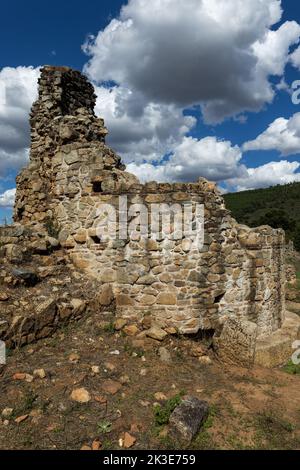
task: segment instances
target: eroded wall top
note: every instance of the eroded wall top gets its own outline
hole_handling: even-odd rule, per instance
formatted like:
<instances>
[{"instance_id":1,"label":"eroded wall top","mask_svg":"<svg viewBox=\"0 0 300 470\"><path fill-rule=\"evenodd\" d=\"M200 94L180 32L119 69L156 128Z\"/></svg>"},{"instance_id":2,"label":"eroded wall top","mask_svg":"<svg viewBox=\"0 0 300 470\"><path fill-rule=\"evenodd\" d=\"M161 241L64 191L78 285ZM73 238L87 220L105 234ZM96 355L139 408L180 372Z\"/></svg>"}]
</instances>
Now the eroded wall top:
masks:
<instances>
[{"instance_id":1,"label":"eroded wall top","mask_svg":"<svg viewBox=\"0 0 300 470\"><path fill-rule=\"evenodd\" d=\"M33 105L30 116L31 134L30 163L17 178L17 190L14 217L15 222L38 224L42 224L47 220L53 219L52 208L56 201L55 188L55 172L53 166L54 156L61 147L73 145L77 148L93 148L91 155L91 165L95 155L109 156L111 167L123 172L125 168L119 156L105 145L105 138L108 132L104 125L103 119L96 117L94 111L96 100L94 89L84 75L67 67L60 67L46 66L41 69L41 75L39 79L39 94L38 99Z\"/></svg>"}]
</instances>

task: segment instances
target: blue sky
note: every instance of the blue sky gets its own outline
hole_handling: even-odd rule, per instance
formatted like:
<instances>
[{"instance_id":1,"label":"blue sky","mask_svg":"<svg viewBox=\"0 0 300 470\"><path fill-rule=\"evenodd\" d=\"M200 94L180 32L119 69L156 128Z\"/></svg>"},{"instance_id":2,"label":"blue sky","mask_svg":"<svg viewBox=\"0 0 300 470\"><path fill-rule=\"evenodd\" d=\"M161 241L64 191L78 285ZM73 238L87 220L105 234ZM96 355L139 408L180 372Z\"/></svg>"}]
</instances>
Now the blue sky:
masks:
<instances>
[{"instance_id":1,"label":"blue sky","mask_svg":"<svg viewBox=\"0 0 300 470\"><path fill-rule=\"evenodd\" d=\"M33 88L32 70L44 64L67 65L85 72L98 88L99 98L98 113L103 114L111 132L111 144L121 155L131 170L140 176L147 173L154 178L187 179L199 168L199 175L210 176L218 181L221 187L231 190L236 190L287 182L299 178L299 171L295 164L300 162L300 144L297 152L297 121L288 135L292 140L293 150L287 149L279 142L269 145L258 143L250 145L254 150L242 149L244 142L254 141L278 118L290 119L300 111L300 107L293 104L288 89L295 80L300 80L300 53L297 67L286 59L283 73L277 74L263 72L274 88L283 78L286 86L275 92L272 99L262 98L260 104L254 104L259 89L254 90L251 96L237 86L238 93L245 94L238 103L236 112L230 110L236 103L234 97L234 85L226 98L226 110L216 117L216 106L211 106L212 97L206 98L199 91L199 101L197 94L197 81L190 86L196 90L191 98L188 92L176 89L176 80L171 81L169 94L163 70L160 76L157 69L164 68L164 50L159 56L159 50L153 41L152 48L140 51L142 43L162 34L161 45L169 39L163 35L164 21L170 31L170 43L179 39L171 36L174 30L170 25L170 18L164 18L165 10L158 11L150 19L148 9L151 2L140 0L130 0L130 5L121 18L123 26L129 18L133 18L132 37L128 35L124 28L109 35L107 29L118 16L121 7L128 2L115 0L105 1L93 0L65 2L59 1L16 0L12 2L3 1L1 7L0 42L2 46L0 60L0 71L9 67L10 71L2 75L8 84L11 77L21 76L15 73L18 67L23 66L22 77L26 77L26 86ZM28 111L30 103L29 97L21 113L14 114L12 108L0 111L0 153L2 147L4 152L0 158L0 220L11 215L11 207L1 203L1 194L15 187L14 178L24 162L23 152L28 146L26 139L27 126L20 123ZM198 35L188 41L190 22L195 27L193 12L194 0L186 0L185 5L190 4L191 9L185 8L186 17L178 12L172 20L180 34L182 45L186 41L185 55L180 57L180 42L178 56L174 54L173 63L169 65L170 76L178 72L178 84L182 79L181 71L174 68L174 62L181 60L186 70L185 80L193 82L193 76L197 74L190 45L197 40L206 62L199 64L199 77L206 74L201 73L212 65L207 65L207 53L203 45L207 37ZM294 0L282 0L282 19L266 27L266 31L276 31L288 21L300 22L300 4ZM255 184L252 170L272 162L278 163L282 161L294 163L294 170L282 169L282 175L268 177L257 174L259 182ZM286 53L286 57L298 48L300 35L291 24L281 36L278 49L286 36L292 36ZM132 57L136 56L135 64L147 54L154 54L149 60L154 68L153 84L149 80L149 68L142 76L138 67L132 64ZM221 176L223 152L227 151L232 162L223 180ZM236 48L235 39L221 22L220 30L231 46ZM227 50L212 49L217 63L225 53L230 54L230 45ZM112 80L116 85L109 97L106 92L107 86L102 86L104 80ZM139 137L138 129L133 129L136 122L139 126L150 125L145 136ZM118 115L112 111L112 95L117 104L122 107ZM204 93L210 94L208 83L198 78L198 86L207 89ZM14 142L7 142L8 134L7 129L14 129L15 118ZM157 106L160 121L149 124L154 118L153 106ZM131 126L130 140L124 141L125 125ZM237 73L244 73L234 57L232 62L237 68ZM214 162L214 153L222 152L219 163ZM205 115L203 102L208 102L209 113ZM107 31L106 40L99 36L100 31ZM273 7L278 0L264 0ZM204 152L212 149L211 161ZM208 47L215 47L212 40L207 38ZM248 24L241 21L241 30L248 28ZM169 44L165 50L170 54L174 51ZM17 99L21 89L14 85ZM247 31L248 36L255 33L255 23L252 31ZM185 57L191 53L191 60L185 62ZM259 21L268 14L263 10ZM199 31L205 28L205 24L199 24ZM157 130L159 126L164 128L160 134ZM177 0L178 11L182 0ZM120 45L125 44L120 56ZM87 39L93 33L95 40ZM197 48L195 48L195 62L197 59ZM213 137L211 141L205 140L208 136ZM14 159L14 152L18 153L18 158ZM244 103L253 99L249 106ZM85 42L86 52L81 48ZM103 43L109 51L104 52ZM228 72L224 71L224 82ZM232 3L239 0L225 0ZM170 159L163 156L172 154ZM159 79L162 84L160 94ZM237 18L240 12L236 9ZM185 172L185 161L188 168Z\"/></svg>"}]
</instances>

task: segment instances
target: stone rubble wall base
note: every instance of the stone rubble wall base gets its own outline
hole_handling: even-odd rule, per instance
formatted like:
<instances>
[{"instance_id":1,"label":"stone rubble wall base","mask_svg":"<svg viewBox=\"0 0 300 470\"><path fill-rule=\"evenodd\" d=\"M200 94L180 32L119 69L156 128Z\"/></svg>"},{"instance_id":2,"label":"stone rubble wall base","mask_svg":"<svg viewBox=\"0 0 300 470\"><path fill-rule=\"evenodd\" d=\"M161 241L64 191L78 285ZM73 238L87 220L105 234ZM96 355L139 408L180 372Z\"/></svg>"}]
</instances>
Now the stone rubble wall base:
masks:
<instances>
[{"instance_id":1,"label":"stone rubble wall base","mask_svg":"<svg viewBox=\"0 0 300 470\"><path fill-rule=\"evenodd\" d=\"M19 314L14 317L10 325L6 322L1 322L0 327L0 337L6 344L6 348L12 348L21 347L35 342L38 340L50 337L58 328L70 322L77 321L83 316L87 308L87 303L80 299L72 299L71 303L59 302L52 297L41 302L33 310L31 316Z\"/></svg>"}]
</instances>

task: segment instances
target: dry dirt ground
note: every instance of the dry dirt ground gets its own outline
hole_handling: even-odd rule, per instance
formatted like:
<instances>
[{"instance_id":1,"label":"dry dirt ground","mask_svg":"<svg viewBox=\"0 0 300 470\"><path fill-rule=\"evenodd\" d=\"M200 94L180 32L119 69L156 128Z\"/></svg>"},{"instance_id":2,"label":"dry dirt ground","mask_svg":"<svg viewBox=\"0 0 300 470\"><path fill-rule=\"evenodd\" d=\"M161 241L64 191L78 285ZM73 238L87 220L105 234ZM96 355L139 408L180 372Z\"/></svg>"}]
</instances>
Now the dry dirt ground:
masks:
<instances>
[{"instance_id":1,"label":"dry dirt ground","mask_svg":"<svg viewBox=\"0 0 300 470\"><path fill-rule=\"evenodd\" d=\"M212 363L203 365L197 357L190 356L197 339L171 337L162 343L149 339L137 340L113 329L113 317L92 315L55 333L53 337L9 353L7 365L0 368L0 449L80 449L84 446L96 449L120 449L120 439L128 431L127 444L134 449L175 449L179 447L169 436L167 426L158 425L154 415L154 403L169 404L172 397L188 394L207 400L210 406L210 415L203 429L191 445L190 449L300 449L300 375L290 375L283 370L269 370L258 368L251 370L229 367L220 364L209 349ZM71 398L72 391L84 388L87 403L79 403ZM163 346L171 353L171 362L163 363L157 351ZM44 369L45 378L41 372L33 378L35 369Z\"/></svg>"}]
</instances>

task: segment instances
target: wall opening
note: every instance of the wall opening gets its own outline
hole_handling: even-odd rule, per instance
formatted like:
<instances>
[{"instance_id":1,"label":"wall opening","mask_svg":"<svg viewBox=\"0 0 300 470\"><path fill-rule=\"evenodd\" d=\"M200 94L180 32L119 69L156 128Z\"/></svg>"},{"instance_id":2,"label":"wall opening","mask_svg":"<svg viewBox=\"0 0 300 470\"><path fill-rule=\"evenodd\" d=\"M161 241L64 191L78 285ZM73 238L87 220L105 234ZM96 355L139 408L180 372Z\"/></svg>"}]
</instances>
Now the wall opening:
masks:
<instances>
[{"instance_id":1,"label":"wall opening","mask_svg":"<svg viewBox=\"0 0 300 470\"><path fill-rule=\"evenodd\" d=\"M24 207L20 208L18 208L17 211L17 217L16 217L19 222L22 218L24 211Z\"/></svg>"},{"instance_id":2,"label":"wall opening","mask_svg":"<svg viewBox=\"0 0 300 470\"><path fill-rule=\"evenodd\" d=\"M193 341L197 342L201 342L205 343L208 347L211 347L213 342L213 338L215 334L215 329L210 329L204 330L200 330L195 334L186 335L186 337L187 337Z\"/></svg>"},{"instance_id":3,"label":"wall opening","mask_svg":"<svg viewBox=\"0 0 300 470\"><path fill-rule=\"evenodd\" d=\"M225 295L225 292L215 297L215 301L214 302L215 304L219 304L221 302Z\"/></svg>"},{"instance_id":4,"label":"wall opening","mask_svg":"<svg viewBox=\"0 0 300 470\"><path fill-rule=\"evenodd\" d=\"M102 182L93 182L93 192L96 193L101 193L103 191L102 188Z\"/></svg>"},{"instance_id":5,"label":"wall opening","mask_svg":"<svg viewBox=\"0 0 300 470\"><path fill-rule=\"evenodd\" d=\"M91 236L91 238L95 244L99 245L101 244L101 240L96 234L95 236Z\"/></svg>"}]
</instances>

